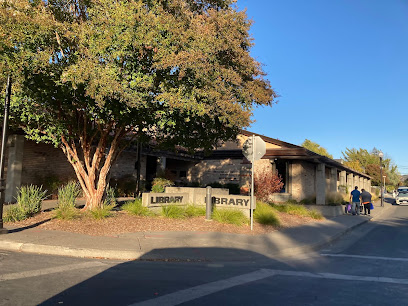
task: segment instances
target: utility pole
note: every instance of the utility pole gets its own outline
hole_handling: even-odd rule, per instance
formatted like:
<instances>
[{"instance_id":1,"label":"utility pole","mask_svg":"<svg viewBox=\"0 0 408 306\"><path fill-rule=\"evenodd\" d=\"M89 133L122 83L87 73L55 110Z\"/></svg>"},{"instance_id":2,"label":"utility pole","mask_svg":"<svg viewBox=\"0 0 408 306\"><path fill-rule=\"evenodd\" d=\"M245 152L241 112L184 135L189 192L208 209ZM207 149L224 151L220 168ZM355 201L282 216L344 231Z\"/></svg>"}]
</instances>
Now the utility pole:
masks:
<instances>
[{"instance_id":1,"label":"utility pole","mask_svg":"<svg viewBox=\"0 0 408 306\"><path fill-rule=\"evenodd\" d=\"M10 103L11 89L11 77L12 76L8 75L7 82L6 93L4 107L4 114L3 123L2 138L0 154L0 234L4 234L8 232L3 226L3 209L5 197L5 191L6 187L5 185L4 170L5 156L4 158L5 153L5 149L7 142L8 119Z\"/></svg>"},{"instance_id":2,"label":"utility pole","mask_svg":"<svg viewBox=\"0 0 408 306\"><path fill-rule=\"evenodd\" d=\"M383 175L382 174L383 165L382 164L382 159L384 155L382 151L381 150L378 154L380 159L380 185L381 201L381 207L385 206L384 205L384 199L383 201L384 196L384 193L382 183L382 179L381 179Z\"/></svg>"}]
</instances>

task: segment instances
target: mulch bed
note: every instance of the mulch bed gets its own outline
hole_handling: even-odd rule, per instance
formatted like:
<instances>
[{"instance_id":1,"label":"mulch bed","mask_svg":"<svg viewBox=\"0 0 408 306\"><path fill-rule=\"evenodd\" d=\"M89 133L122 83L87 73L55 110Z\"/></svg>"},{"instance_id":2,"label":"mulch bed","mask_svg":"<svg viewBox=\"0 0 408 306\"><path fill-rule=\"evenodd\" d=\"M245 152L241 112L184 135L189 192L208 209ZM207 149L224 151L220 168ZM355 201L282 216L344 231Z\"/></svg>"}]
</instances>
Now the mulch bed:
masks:
<instances>
[{"instance_id":1,"label":"mulch bed","mask_svg":"<svg viewBox=\"0 0 408 306\"><path fill-rule=\"evenodd\" d=\"M161 217L148 217L134 216L122 211L113 211L112 216L102 220L96 220L88 216L82 216L81 218L73 220L62 220L54 218L54 211L46 211L26 220L13 223L5 223L5 228L30 228L35 227L42 230L54 230L85 234L95 236L116 236L120 234L132 232L149 232L172 231L218 232L257 235L269 233L284 228L299 226L307 223L320 221L307 217L297 216L284 213L277 213L281 223L281 227L266 226L254 222L253 230L252 232L249 225L240 226L220 223L216 221L206 221L204 217L197 217L182 219L173 219Z\"/></svg>"}]
</instances>

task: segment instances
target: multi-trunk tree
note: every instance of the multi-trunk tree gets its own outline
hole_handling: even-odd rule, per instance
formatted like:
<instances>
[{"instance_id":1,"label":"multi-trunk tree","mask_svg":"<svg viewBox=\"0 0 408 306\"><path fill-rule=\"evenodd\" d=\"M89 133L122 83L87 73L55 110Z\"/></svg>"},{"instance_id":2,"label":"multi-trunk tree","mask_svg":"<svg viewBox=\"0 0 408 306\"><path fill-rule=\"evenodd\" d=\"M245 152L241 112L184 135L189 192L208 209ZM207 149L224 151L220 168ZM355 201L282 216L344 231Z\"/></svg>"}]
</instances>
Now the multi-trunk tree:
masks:
<instances>
[{"instance_id":1,"label":"multi-trunk tree","mask_svg":"<svg viewBox=\"0 0 408 306\"><path fill-rule=\"evenodd\" d=\"M5 77L10 74L13 80L12 114L15 125L24 130L27 137L38 142L51 143L62 149L73 167L86 197L86 209L99 206L103 201L111 167L122 150L134 140L143 143L153 140L156 144L172 148L179 146L193 150L197 148L210 149L219 141L233 139L241 128L250 125L253 106L271 105L276 95L266 80L260 64L250 56L252 40L248 33L251 23L243 12L238 11L230 0L5 0L0 3L0 83L5 87Z\"/></svg>"}]
</instances>

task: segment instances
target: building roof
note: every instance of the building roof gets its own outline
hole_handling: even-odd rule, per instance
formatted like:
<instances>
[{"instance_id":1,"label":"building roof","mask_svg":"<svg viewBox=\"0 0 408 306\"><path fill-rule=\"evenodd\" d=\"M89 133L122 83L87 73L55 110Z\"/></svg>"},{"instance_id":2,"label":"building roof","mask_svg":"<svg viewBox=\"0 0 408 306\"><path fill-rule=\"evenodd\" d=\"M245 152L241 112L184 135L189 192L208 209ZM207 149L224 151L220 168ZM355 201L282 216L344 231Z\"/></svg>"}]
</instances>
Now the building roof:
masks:
<instances>
[{"instance_id":1,"label":"building roof","mask_svg":"<svg viewBox=\"0 0 408 306\"><path fill-rule=\"evenodd\" d=\"M273 138L268 137L263 135L244 130L241 130L241 135L248 137L253 135L261 137L265 142L279 146L279 148L267 148L266 153L263 157L263 159L273 159L275 158L291 160L302 160L318 164L318 163L322 163L350 173L356 174L369 179L372 178L366 174L357 171L346 166L340 162L325 156L320 155L301 146L296 145ZM234 150L214 150L212 154L207 158L211 159L226 158L239 159L244 158L241 147Z\"/></svg>"}]
</instances>

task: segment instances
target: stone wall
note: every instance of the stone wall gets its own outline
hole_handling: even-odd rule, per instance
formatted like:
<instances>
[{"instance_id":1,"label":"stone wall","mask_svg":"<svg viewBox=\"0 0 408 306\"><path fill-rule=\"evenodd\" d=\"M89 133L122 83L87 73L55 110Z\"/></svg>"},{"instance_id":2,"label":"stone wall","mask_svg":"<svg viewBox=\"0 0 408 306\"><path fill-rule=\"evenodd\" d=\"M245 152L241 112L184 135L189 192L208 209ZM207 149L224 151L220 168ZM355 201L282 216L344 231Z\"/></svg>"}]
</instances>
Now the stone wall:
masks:
<instances>
[{"instance_id":1,"label":"stone wall","mask_svg":"<svg viewBox=\"0 0 408 306\"><path fill-rule=\"evenodd\" d=\"M292 199L299 201L307 198L311 198L315 197L316 190L315 189L315 166L314 164L301 161L293 161L291 165L291 174L290 172L291 180L291 191Z\"/></svg>"},{"instance_id":2,"label":"stone wall","mask_svg":"<svg viewBox=\"0 0 408 306\"><path fill-rule=\"evenodd\" d=\"M61 149L42 143L38 144L32 141L26 140L24 144L22 178L21 183L22 185L35 184L44 184L45 180L55 177L57 179L64 181L77 178L73 169L73 168L63 153Z\"/></svg>"},{"instance_id":3,"label":"stone wall","mask_svg":"<svg viewBox=\"0 0 408 306\"><path fill-rule=\"evenodd\" d=\"M71 179L76 179L76 175L72 166L68 161L61 149L42 143L38 144L32 141L25 140L23 158L22 185L33 184L42 184L44 180L54 177L59 179L61 181L67 181ZM135 162L136 164L136 152L128 152L124 151L112 167L111 178L118 178L135 175L136 171ZM141 160L142 180L145 174L146 159L143 155Z\"/></svg>"},{"instance_id":4,"label":"stone wall","mask_svg":"<svg viewBox=\"0 0 408 306\"><path fill-rule=\"evenodd\" d=\"M203 185L209 184L215 182L223 184L231 183L240 184L241 180L241 174L245 172L246 174L247 168L251 165L244 164L241 159L227 159L223 160L204 160L194 165L189 169L188 174L188 180L191 182L197 182Z\"/></svg>"}]
</instances>

